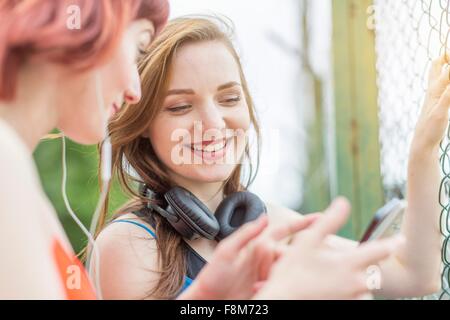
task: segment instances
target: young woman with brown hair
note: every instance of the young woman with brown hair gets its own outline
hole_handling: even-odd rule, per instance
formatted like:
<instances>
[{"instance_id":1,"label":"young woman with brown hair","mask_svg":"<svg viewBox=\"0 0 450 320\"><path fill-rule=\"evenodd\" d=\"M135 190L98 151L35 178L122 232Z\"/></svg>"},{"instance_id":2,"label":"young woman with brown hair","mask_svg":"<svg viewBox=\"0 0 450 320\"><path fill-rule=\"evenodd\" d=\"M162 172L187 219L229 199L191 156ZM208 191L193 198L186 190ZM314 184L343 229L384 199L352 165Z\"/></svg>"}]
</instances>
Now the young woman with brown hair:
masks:
<instances>
[{"instance_id":1,"label":"young woman with brown hair","mask_svg":"<svg viewBox=\"0 0 450 320\"><path fill-rule=\"evenodd\" d=\"M190 205L174 200L173 193L183 193L205 212L215 213L221 219L223 203L238 193L246 190L255 170L243 171L249 152L248 130L253 129L258 134L259 129L253 104L239 58L222 23L206 18L189 17L172 20L151 46L139 68L143 89L143 98L139 103L126 105L110 122L109 131L111 136L114 170L123 187L133 198L107 226L106 207L100 223L99 246L101 255L100 278L105 297L137 299L152 298L174 298L195 279L201 278L203 269L221 247L220 237L194 237L175 224L174 211L183 211L194 220L200 220ZM445 118L440 119L439 125L423 115L418 125L411 155L410 169L414 171L409 180L410 199L401 233L408 239L402 248L379 266L384 285L373 293L388 296L415 296L433 292L439 287L440 237L437 229L439 212L432 196L438 187L439 175L436 154L439 141L444 132ZM336 237L328 237L315 250L296 251L304 260L290 266L286 261L294 261L295 251L288 247L289 254L279 256L273 252L272 259L265 260L263 269L253 272L253 282L265 298L272 289L280 293L277 297L291 298L326 297L355 298L370 291L366 286L364 272L368 264L357 264L359 269L353 269L360 249L353 242ZM269 230L300 222L302 217L288 209L267 205ZM440 88L436 95L442 97L441 101L429 100L423 110L440 113L449 99ZM441 70L443 62L439 60L435 64L431 78L442 89L448 82L436 70ZM290 273L307 265L311 266L305 274L294 278ZM423 159L423 149L434 150L429 158ZM285 249L286 239L280 243L272 238L268 245L279 243ZM310 229L315 230L314 225L300 234L310 234ZM259 297L245 293L240 298ZM375 262L367 257L358 261ZM419 261L416 255L420 252L424 259ZM232 217L246 216L241 211ZM303 276L310 279L309 285L305 284ZM234 280L223 278L224 284ZM302 256L306 251L312 256ZM344 260L340 254L348 254ZM419 228L422 238L417 237ZM326 270L332 264L333 270ZM323 260L314 259L326 256Z\"/></svg>"}]
</instances>

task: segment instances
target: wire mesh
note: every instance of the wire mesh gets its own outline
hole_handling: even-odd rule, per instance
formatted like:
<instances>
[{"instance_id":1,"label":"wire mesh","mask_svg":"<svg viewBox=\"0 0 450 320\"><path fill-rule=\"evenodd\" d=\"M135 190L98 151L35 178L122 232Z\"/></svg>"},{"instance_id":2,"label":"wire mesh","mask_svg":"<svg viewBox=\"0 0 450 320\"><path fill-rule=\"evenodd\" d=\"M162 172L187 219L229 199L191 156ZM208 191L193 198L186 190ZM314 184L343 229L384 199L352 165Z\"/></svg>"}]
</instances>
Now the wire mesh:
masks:
<instances>
[{"instance_id":1,"label":"wire mesh","mask_svg":"<svg viewBox=\"0 0 450 320\"><path fill-rule=\"evenodd\" d=\"M374 0L375 10L375 23L379 101L380 140L381 146L381 172L386 201L396 197L404 198L405 193L409 148L412 140L414 128L417 122L427 87L428 73L432 60L449 51L450 43L450 0ZM448 243L450 232L449 224L450 160L450 129L441 144L441 154L440 161L442 172L442 178L440 192L436 197L442 209L440 225L444 240L442 251L442 256L444 267L442 275L442 291L438 294L427 298L450 299L449 280L449 252Z\"/></svg>"}]
</instances>

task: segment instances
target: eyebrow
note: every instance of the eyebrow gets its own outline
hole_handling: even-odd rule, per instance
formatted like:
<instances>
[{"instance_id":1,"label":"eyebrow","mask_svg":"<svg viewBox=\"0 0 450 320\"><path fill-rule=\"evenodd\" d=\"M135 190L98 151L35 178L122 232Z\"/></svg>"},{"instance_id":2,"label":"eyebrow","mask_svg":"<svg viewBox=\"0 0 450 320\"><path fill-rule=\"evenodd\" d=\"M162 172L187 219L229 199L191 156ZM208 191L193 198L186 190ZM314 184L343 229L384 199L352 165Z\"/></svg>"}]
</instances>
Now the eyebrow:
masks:
<instances>
[{"instance_id":1,"label":"eyebrow","mask_svg":"<svg viewBox=\"0 0 450 320\"><path fill-rule=\"evenodd\" d=\"M195 91L191 89L172 89L167 92L167 96L172 95L194 95L195 93ZM236 86L241 86L241 84L237 82L234 81L224 84L217 87L217 91L225 90L226 89Z\"/></svg>"},{"instance_id":2,"label":"eyebrow","mask_svg":"<svg viewBox=\"0 0 450 320\"><path fill-rule=\"evenodd\" d=\"M172 95L191 95L195 94L194 90L190 89L173 89L168 91L167 96Z\"/></svg>"},{"instance_id":3,"label":"eyebrow","mask_svg":"<svg viewBox=\"0 0 450 320\"><path fill-rule=\"evenodd\" d=\"M241 84L237 82L233 81L231 82L229 82L225 84L221 85L217 88L217 92L218 91L224 90L235 86L241 86Z\"/></svg>"}]
</instances>

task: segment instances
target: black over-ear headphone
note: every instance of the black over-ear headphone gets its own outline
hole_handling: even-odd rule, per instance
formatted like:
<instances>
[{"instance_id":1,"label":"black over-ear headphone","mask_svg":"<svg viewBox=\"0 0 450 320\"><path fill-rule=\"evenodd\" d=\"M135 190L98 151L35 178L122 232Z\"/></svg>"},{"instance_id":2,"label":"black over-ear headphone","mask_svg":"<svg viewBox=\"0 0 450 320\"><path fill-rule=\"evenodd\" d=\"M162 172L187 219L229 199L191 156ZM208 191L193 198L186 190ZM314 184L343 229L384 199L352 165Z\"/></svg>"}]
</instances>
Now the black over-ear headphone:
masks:
<instances>
[{"instance_id":1,"label":"black over-ear headphone","mask_svg":"<svg viewBox=\"0 0 450 320\"><path fill-rule=\"evenodd\" d=\"M241 226L246 223L255 220L261 215L266 213L266 207L259 197L252 193L246 191L233 193L226 197L220 204L214 214L195 196L189 191L181 187L174 187L164 194L166 205L164 208L152 203L152 201L148 202L148 207L161 215L176 229L179 234L188 239L195 239L202 237L212 240L220 241L229 236ZM155 195L146 185L141 185L141 194L150 200L154 200Z\"/></svg>"}]
</instances>

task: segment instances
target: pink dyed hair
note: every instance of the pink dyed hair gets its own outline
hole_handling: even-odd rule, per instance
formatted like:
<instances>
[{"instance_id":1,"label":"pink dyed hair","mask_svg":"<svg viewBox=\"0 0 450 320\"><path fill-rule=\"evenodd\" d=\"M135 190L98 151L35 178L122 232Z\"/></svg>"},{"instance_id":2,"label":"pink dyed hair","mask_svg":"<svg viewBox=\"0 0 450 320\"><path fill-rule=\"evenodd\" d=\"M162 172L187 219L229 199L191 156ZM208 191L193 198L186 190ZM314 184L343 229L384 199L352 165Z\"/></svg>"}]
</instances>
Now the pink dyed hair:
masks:
<instances>
[{"instance_id":1,"label":"pink dyed hair","mask_svg":"<svg viewBox=\"0 0 450 320\"><path fill-rule=\"evenodd\" d=\"M158 33L167 22L169 11L169 5L167 0L6 0L0 0L0 100L12 100L15 96L18 72L23 63L30 58L65 64L72 67L76 70L87 70L100 64L108 58L117 47L123 32L129 22L142 18L147 18L153 22ZM67 28L66 23L70 15L67 10L72 5L77 5L80 9L81 27L78 31Z\"/></svg>"}]
</instances>

